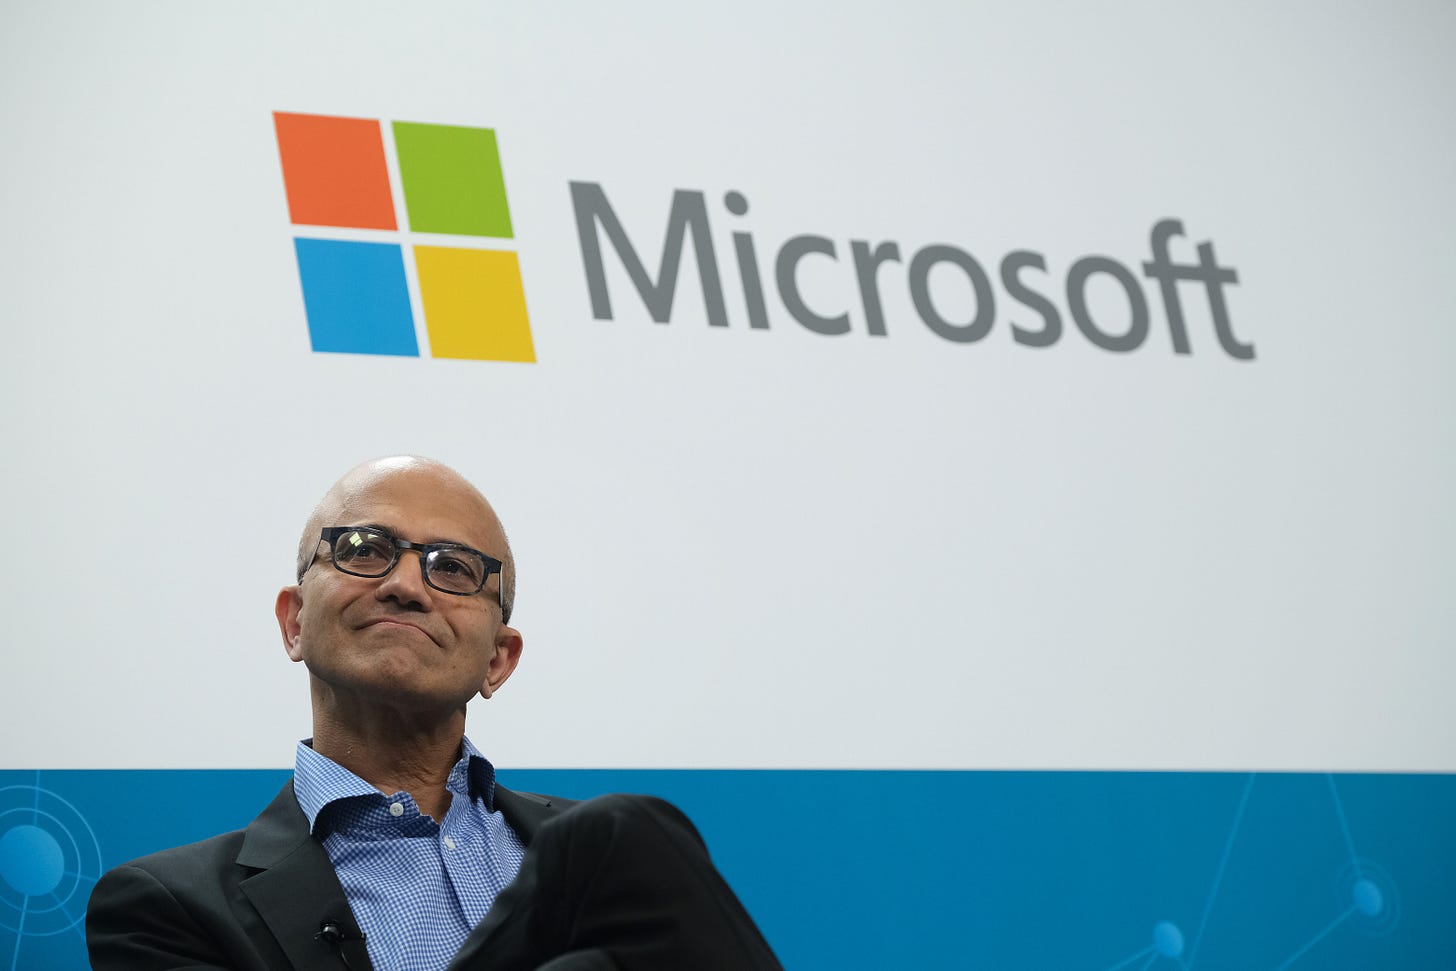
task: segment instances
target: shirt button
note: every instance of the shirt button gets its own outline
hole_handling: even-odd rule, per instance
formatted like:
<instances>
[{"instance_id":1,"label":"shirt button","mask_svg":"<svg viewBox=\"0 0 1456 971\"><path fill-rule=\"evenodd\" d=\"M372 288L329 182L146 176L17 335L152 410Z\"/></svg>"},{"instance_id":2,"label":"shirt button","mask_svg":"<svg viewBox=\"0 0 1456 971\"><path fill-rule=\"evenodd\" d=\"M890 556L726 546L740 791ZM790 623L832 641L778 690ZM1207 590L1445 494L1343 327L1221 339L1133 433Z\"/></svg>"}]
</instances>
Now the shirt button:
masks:
<instances>
[{"instance_id":1,"label":"shirt button","mask_svg":"<svg viewBox=\"0 0 1456 971\"><path fill-rule=\"evenodd\" d=\"M391 804L389 808L389 811L392 816L397 818L402 816L404 812L404 808L402 804L396 802Z\"/></svg>"},{"instance_id":2,"label":"shirt button","mask_svg":"<svg viewBox=\"0 0 1456 971\"><path fill-rule=\"evenodd\" d=\"M456 843L453 838L448 835L444 837L444 842L447 849L452 850L456 849Z\"/></svg>"}]
</instances>

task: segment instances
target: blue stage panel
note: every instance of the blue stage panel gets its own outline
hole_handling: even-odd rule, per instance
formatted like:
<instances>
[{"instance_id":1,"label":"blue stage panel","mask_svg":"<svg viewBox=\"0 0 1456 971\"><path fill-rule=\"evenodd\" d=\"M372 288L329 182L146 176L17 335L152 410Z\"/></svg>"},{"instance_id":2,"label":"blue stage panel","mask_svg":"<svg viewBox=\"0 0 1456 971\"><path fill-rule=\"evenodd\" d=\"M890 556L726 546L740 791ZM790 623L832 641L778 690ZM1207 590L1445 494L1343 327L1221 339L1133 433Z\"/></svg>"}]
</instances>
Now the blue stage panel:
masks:
<instances>
[{"instance_id":1,"label":"blue stage panel","mask_svg":"<svg viewBox=\"0 0 1456 971\"><path fill-rule=\"evenodd\" d=\"M1337 969L1454 967L1456 951L1449 918L1456 896L1456 776L1387 774L677 770L503 770L504 785L577 798L621 790L659 794L680 804L698 824L716 860L789 968L1145 968ZM85 969L81 923L84 900L101 869L154 850L245 825L290 776L285 770L0 771L0 968Z\"/></svg>"}]
</instances>

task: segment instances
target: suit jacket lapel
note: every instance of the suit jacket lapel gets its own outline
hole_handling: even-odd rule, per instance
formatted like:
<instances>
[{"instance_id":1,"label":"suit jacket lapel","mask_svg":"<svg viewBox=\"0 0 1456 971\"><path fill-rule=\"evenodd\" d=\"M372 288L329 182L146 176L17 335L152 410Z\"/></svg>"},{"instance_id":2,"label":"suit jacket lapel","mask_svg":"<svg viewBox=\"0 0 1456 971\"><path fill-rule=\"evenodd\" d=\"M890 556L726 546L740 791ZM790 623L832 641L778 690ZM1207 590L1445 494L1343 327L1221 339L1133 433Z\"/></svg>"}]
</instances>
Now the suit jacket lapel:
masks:
<instances>
[{"instance_id":1,"label":"suit jacket lapel","mask_svg":"<svg viewBox=\"0 0 1456 971\"><path fill-rule=\"evenodd\" d=\"M321 844L310 834L307 819L296 801L291 779L267 809L248 827L237 863L260 871L241 881L241 888L296 971L339 971L339 948L318 938L323 923L336 922L344 933L342 947L355 971L372 970L362 936L332 865Z\"/></svg>"}]
</instances>

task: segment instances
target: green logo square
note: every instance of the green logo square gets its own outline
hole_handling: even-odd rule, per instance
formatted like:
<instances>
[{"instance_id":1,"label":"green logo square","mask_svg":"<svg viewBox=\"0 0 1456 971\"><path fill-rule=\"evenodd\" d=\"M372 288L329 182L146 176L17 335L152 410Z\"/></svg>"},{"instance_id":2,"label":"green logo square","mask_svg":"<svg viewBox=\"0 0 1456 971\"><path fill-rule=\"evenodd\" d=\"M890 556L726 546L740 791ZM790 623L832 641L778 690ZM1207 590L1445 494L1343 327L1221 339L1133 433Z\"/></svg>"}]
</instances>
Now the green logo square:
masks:
<instances>
[{"instance_id":1,"label":"green logo square","mask_svg":"<svg viewBox=\"0 0 1456 971\"><path fill-rule=\"evenodd\" d=\"M493 129L403 122L392 123L410 228L420 232L504 238L514 238L495 133Z\"/></svg>"}]
</instances>

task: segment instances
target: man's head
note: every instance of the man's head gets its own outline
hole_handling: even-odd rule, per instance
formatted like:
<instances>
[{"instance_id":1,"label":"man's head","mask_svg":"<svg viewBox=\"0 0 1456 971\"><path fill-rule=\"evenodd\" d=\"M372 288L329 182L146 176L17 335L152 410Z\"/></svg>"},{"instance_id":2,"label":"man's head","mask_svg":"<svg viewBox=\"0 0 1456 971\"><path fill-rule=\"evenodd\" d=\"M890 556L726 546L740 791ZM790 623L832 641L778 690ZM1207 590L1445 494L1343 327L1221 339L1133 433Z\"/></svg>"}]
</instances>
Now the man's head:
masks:
<instances>
[{"instance_id":1,"label":"man's head","mask_svg":"<svg viewBox=\"0 0 1456 971\"><path fill-rule=\"evenodd\" d=\"M502 526L486 499L458 473L432 460L405 456L367 462L347 472L324 496L305 525L298 556L298 584L280 591L276 611L287 653L310 668L317 707L321 695L341 702L354 699L408 709L460 709L476 691L487 697L513 672L523 646L520 633L507 625L514 588L514 562ZM331 548L319 539L324 527L364 527L411 544L453 544L477 550L502 563L501 573L488 577L480 592L461 596L430 585L424 578L420 552L402 548L386 576L370 578L344 573L334 567Z\"/></svg>"},{"instance_id":2,"label":"man's head","mask_svg":"<svg viewBox=\"0 0 1456 971\"><path fill-rule=\"evenodd\" d=\"M500 559L503 564L499 585L499 598L504 622L509 623L514 601L515 585L515 566L509 542L499 521L490 505L474 486L449 467L430 459L414 456L393 456L363 463L350 470L334 484L314 509L303 529L298 550L296 579L301 584L305 573L321 554L327 554L320 547L320 530L329 525L358 525L354 523L336 522L342 500L368 483L377 482L384 476L412 472L428 475L432 474L459 486L478 503L484 519L490 521L500 538L501 551L482 550Z\"/></svg>"}]
</instances>

